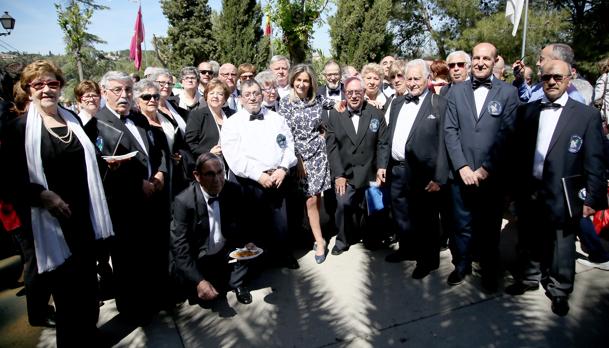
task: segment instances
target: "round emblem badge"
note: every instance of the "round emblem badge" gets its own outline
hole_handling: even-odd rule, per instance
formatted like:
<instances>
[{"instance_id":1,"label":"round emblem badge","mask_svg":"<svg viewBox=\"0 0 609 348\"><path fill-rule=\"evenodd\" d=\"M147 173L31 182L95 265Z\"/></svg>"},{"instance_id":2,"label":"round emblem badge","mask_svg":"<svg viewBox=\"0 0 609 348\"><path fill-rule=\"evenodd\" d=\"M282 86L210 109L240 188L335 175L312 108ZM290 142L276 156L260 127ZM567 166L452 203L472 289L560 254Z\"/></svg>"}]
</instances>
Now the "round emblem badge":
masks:
<instances>
[{"instance_id":1,"label":"round emblem badge","mask_svg":"<svg viewBox=\"0 0 609 348\"><path fill-rule=\"evenodd\" d=\"M582 188L578 193L578 198L582 200L583 202L586 198L587 193L585 188Z\"/></svg>"},{"instance_id":2,"label":"round emblem badge","mask_svg":"<svg viewBox=\"0 0 609 348\"><path fill-rule=\"evenodd\" d=\"M378 119L373 119L370 121L369 128L372 132L377 132L379 128L379 124L380 124Z\"/></svg>"},{"instance_id":3,"label":"round emblem badge","mask_svg":"<svg viewBox=\"0 0 609 348\"><path fill-rule=\"evenodd\" d=\"M276 138L276 141L278 145L281 149L286 149L287 147L287 141L285 135L282 134L278 134Z\"/></svg>"},{"instance_id":4,"label":"round emblem badge","mask_svg":"<svg viewBox=\"0 0 609 348\"><path fill-rule=\"evenodd\" d=\"M569 146L568 151L571 153L575 153L579 152L583 143L583 139L580 136L576 135L572 135L569 142Z\"/></svg>"},{"instance_id":5,"label":"round emblem badge","mask_svg":"<svg viewBox=\"0 0 609 348\"><path fill-rule=\"evenodd\" d=\"M496 101L490 101L488 105L487 106L487 110L491 116L496 117L497 117L502 113L503 109L503 108L500 102Z\"/></svg>"}]
</instances>

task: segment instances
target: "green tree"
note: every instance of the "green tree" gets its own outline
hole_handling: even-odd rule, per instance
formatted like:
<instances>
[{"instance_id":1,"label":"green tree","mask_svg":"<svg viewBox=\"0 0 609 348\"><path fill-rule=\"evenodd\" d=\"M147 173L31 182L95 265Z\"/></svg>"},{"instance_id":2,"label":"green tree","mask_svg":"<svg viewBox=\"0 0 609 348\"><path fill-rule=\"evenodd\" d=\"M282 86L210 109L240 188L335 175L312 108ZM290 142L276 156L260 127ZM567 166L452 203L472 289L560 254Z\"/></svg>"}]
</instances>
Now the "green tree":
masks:
<instances>
[{"instance_id":1,"label":"green tree","mask_svg":"<svg viewBox=\"0 0 609 348\"><path fill-rule=\"evenodd\" d=\"M86 0L81 1L77 0L68 0L65 6L55 2L56 11L58 19L58 23L64 33L64 39L66 43L66 52L74 57L75 63L77 67L79 81L84 79L83 64L83 51L88 48L92 48L94 43L106 43L102 39L97 36L87 32L87 27L90 23L90 19L95 9L99 10L108 9L104 6L95 4L94 1Z\"/></svg>"},{"instance_id":2,"label":"green tree","mask_svg":"<svg viewBox=\"0 0 609 348\"><path fill-rule=\"evenodd\" d=\"M218 62L230 62L236 65L243 63L252 63L261 68L265 66L268 60L268 44L266 50L266 55L261 55L260 48L264 43L263 39L262 20L262 12L260 4L255 0L222 0L222 10L214 24L214 31L218 48L214 57Z\"/></svg>"},{"instance_id":3,"label":"green tree","mask_svg":"<svg viewBox=\"0 0 609 348\"><path fill-rule=\"evenodd\" d=\"M392 43L393 35L387 30L392 7L392 0L340 0L338 4L336 14L328 20L330 27L333 54L339 62L360 67L369 62L378 61L384 56L394 51Z\"/></svg>"},{"instance_id":4,"label":"green tree","mask_svg":"<svg viewBox=\"0 0 609 348\"><path fill-rule=\"evenodd\" d=\"M212 31L212 27L211 16L212 12L206 0L160 0L164 15L168 18L169 25L167 37L154 37L153 42L157 56L163 65L176 72L182 67L195 65L204 60L208 60L213 55L216 50L216 46Z\"/></svg>"},{"instance_id":5,"label":"green tree","mask_svg":"<svg viewBox=\"0 0 609 348\"><path fill-rule=\"evenodd\" d=\"M325 10L329 0L270 0L267 6L267 12L270 16L272 21L277 24L281 30L284 44L292 62L296 64L304 62L310 58L310 42L313 29L315 24L321 23L322 19L321 15Z\"/></svg>"}]
</instances>

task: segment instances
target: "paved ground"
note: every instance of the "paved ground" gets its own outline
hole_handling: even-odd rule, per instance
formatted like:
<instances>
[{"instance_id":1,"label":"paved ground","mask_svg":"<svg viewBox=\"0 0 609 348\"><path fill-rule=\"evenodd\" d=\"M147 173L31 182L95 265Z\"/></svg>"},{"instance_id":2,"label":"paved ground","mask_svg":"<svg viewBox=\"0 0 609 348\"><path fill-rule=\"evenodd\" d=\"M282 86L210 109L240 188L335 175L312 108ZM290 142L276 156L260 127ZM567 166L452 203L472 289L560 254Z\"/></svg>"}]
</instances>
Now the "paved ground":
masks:
<instances>
[{"instance_id":1,"label":"paved ground","mask_svg":"<svg viewBox=\"0 0 609 348\"><path fill-rule=\"evenodd\" d=\"M415 263L389 264L383 260L389 250L369 251L358 245L339 256L329 256L324 265L315 264L312 251L302 251L300 257L301 268L295 271L276 269L268 270L251 284L253 304L241 305L232 293L209 309L183 304L172 313L161 312L148 326L134 328L120 322L113 302L109 301L103 306L99 324L102 330L113 335L117 347L357 347L426 346L469 347L592 347L609 346L609 273L577 265L575 290L570 300L571 310L568 316L560 319L550 311L550 302L540 290L518 297L507 296L501 291L492 295L481 293L479 278L469 277L466 283L456 287L448 287L444 281L452 269L449 251L442 252L441 268L421 281L410 278ZM14 296L16 289L0 293L0 347L54 347L54 330L31 329L26 323L23 298ZM508 225L502 236L503 264L508 267L513 261L514 234ZM511 281L506 272L506 285Z\"/></svg>"}]
</instances>

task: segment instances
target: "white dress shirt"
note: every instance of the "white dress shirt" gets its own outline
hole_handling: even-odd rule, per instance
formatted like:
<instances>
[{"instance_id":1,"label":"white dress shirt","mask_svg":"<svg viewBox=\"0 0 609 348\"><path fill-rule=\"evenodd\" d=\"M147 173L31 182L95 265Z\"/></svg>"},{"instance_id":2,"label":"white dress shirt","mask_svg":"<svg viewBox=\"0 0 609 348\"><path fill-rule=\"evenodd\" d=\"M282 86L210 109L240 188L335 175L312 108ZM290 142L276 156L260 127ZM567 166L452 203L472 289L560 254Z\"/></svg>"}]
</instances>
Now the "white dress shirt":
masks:
<instances>
[{"instance_id":1,"label":"white dress shirt","mask_svg":"<svg viewBox=\"0 0 609 348\"><path fill-rule=\"evenodd\" d=\"M134 123L131 119L127 118L124 124L134 137L140 146L145 155L148 157L147 150L143 139L140 134L138 129ZM152 172L150 161L147 161L148 173L148 178L152 177ZM120 120L121 116L111 108L109 107L107 108Z\"/></svg>"},{"instance_id":2,"label":"white dress shirt","mask_svg":"<svg viewBox=\"0 0 609 348\"><path fill-rule=\"evenodd\" d=\"M221 138L221 145L223 154L230 168L235 175L253 180L258 181L264 171L281 167L290 168L296 165L297 160L294 151L294 141L291 131L284 118L275 112L261 108L265 119L250 121L250 114L246 109L242 109L232 116L226 119L222 127ZM280 147L278 137L285 137L285 148Z\"/></svg>"},{"instance_id":3,"label":"white dress shirt","mask_svg":"<svg viewBox=\"0 0 609 348\"><path fill-rule=\"evenodd\" d=\"M567 93L565 93L553 103L559 104L563 107L557 108L549 108L541 110L540 115L536 146L534 157L533 170L533 176L541 181L542 178L545 159L552 137L561 114L569 98ZM544 96L541 103L547 103L549 102L545 96Z\"/></svg>"},{"instance_id":4,"label":"white dress shirt","mask_svg":"<svg viewBox=\"0 0 609 348\"><path fill-rule=\"evenodd\" d=\"M474 90L474 95L477 113L476 118L479 118L481 114L483 106L489 91L489 89L483 86L481 86ZM492 74L491 73L491 78L490 76L491 82L494 78Z\"/></svg>"},{"instance_id":5,"label":"white dress shirt","mask_svg":"<svg viewBox=\"0 0 609 348\"><path fill-rule=\"evenodd\" d=\"M279 95L279 99L281 99L286 96L289 95L291 88L289 84L289 82L286 86L282 87L278 86L277 89L277 91Z\"/></svg>"},{"instance_id":6,"label":"white dress shirt","mask_svg":"<svg viewBox=\"0 0 609 348\"><path fill-rule=\"evenodd\" d=\"M201 185L199 186L202 192L207 205L209 224L208 250L207 255L213 255L221 251L225 244L226 240L222 233L221 224L220 205L218 199L211 204L209 203L210 195L205 191Z\"/></svg>"},{"instance_id":7,"label":"white dress shirt","mask_svg":"<svg viewBox=\"0 0 609 348\"><path fill-rule=\"evenodd\" d=\"M358 109L360 110L355 111L350 107L348 106L347 108L350 114L350 118L352 123L354 127L355 132L357 135L361 111L362 111L362 108Z\"/></svg>"},{"instance_id":8,"label":"white dress shirt","mask_svg":"<svg viewBox=\"0 0 609 348\"><path fill-rule=\"evenodd\" d=\"M425 91L421 96L420 94L418 105L413 102L403 104L398 115L393 136L391 152L393 159L397 161L405 161L405 146L417 115L424 99L426 97L427 91Z\"/></svg>"}]
</instances>

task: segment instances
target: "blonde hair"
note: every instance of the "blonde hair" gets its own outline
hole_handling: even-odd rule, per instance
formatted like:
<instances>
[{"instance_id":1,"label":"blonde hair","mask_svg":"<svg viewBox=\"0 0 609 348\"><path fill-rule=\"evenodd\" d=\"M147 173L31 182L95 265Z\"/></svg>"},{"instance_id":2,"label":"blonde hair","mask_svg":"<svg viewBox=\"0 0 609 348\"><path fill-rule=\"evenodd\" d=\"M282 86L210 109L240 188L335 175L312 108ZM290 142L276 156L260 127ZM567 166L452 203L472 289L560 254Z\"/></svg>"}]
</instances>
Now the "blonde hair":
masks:
<instances>
[{"instance_id":1,"label":"blonde hair","mask_svg":"<svg viewBox=\"0 0 609 348\"><path fill-rule=\"evenodd\" d=\"M368 73L372 72L378 75L381 81L384 79L384 70L382 66L376 63L368 63L362 67L361 74L363 78L367 73Z\"/></svg>"}]
</instances>

